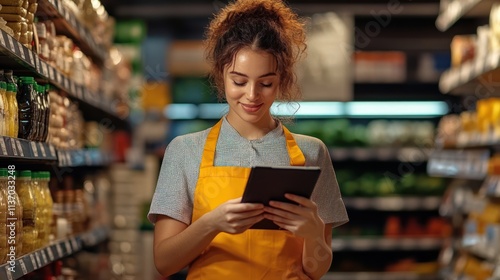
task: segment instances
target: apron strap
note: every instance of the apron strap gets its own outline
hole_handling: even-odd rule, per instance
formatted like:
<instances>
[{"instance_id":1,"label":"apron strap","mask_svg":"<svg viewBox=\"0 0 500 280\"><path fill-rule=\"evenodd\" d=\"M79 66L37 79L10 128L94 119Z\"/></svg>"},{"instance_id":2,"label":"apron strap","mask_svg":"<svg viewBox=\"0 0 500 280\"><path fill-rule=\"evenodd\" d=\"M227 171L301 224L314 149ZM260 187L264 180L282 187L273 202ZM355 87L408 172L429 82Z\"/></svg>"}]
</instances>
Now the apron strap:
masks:
<instances>
[{"instance_id":1,"label":"apron strap","mask_svg":"<svg viewBox=\"0 0 500 280\"><path fill-rule=\"evenodd\" d=\"M213 126L208 135L205 143L202 158L200 168L208 167L212 167L214 165L215 153L216 146L223 120L222 118L219 122ZM301 166L305 165L305 158L303 154L292 135L290 131L282 124L283 131L285 136L287 149L290 159L290 165L295 166Z\"/></svg>"},{"instance_id":2,"label":"apron strap","mask_svg":"<svg viewBox=\"0 0 500 280\"><path fill-rule=\"evenodd\" d=\"M305 158L303 154L292 135L290 131L283 125L282 126L285 135L287 148L290 159L290 165L295 166L304 166L305 164Z\"/></svg>"}]
</instances>

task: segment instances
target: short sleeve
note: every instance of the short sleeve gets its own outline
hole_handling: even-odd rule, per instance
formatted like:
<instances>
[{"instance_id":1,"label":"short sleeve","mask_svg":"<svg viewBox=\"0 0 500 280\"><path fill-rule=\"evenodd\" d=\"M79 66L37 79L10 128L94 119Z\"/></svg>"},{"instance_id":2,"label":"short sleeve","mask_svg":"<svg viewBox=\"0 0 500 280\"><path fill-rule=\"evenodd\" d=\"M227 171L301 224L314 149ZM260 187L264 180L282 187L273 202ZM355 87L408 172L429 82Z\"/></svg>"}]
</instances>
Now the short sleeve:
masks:
<instances>
[{"instance_id":1,"label":"short sleeve","mask_svg":"<svg viewBox=\"0 0 500 280\"><path fill-rule=\"evenodd\" d=\"M349 221L346 209L342 198L329 152L325 144L318 140L320 143L317 156L317 163L322 170L316 186L313 192L311 199L317 203L320 217L322 218L325 224L333 224L333 228L346 223Z\"/></svg>"},{"instance_id":2,"label":"short sleeve","mask_svg":"<svg viewBox=\"0 0 500 280\"><path fill-rule=\"evenodd\" d=\"M147 217L150 222L155 223L157 219L157 215L164 215L180 221L186 224L190 224L192 212L192 201L189 195L188 181L186 167L185 153L187 146L183 141L181 137L177 137L172 140L166 148L159 174L155 192L153 196L149 212Z\"/></svg>"}]
</instances>

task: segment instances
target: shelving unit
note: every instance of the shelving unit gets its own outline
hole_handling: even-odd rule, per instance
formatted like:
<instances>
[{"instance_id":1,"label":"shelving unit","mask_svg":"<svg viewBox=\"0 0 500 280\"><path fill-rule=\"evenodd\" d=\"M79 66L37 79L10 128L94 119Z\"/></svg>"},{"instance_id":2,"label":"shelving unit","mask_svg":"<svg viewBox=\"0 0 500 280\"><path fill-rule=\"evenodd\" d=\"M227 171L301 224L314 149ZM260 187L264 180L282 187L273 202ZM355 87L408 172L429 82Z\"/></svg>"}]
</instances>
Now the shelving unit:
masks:
<instances>
[{"instance_id":1,"label":"shelving unit","mask_svg":"<svg viewBox=\"0 0 500 280\"><path fill-rule=\"evenodd\" d=\"M383 251L406 250L410 251L431 250L438 250L443 245L443 238L396 238L362 237L355 237L351 238L345 237L347 238L334 238L332 241L332 248L335 252L342 251Z\"/></svg>"},{"instance_id":2,"label":"shelving unit","mask_svg":"<svg viewBox=\"0 0 500 280\"><path fill-rule=\"evenodd\" d=\"M321 280L378 280L382 279L387 280L438 280L442 278L434 275L429 275L413 273L400 272L363 272L341 273L337 273L333 272L328 274L321 278Z\"/></svg>"},{"instance_id":3,"label":"shelving unit","mask_svg":"<svg viewBox=\"0 0 500 280\"><path fill-rule=\"evenodd\" d=\"M102 63L106 57L106 52L103 46L100 46L90 32L78 18L67 8L64 5L61 0L41 0L37 3L39 4L37 16L43 18L49 18L57 21L56 28L58 34L63 34L71 38L79 45L83 52L89 55L102 64Z\"/></svg>"},{"instance_id":4,"label":"shelving unit","mask_svg":"<svg viewBox=\"0 0 500 280\"><path fill-rule=\"evenodd\" d=\"M436 27L441 31L445 31L450 28L453 24L463 17L470 16L484 16L488 15L495 0L456 0L454 1L448 1L449 4L443 5L443 3L441 7L441 11L436 20Z\"/></svg>"},{"instance_id":5,"label":"shelving unit","mask_svg":"<svg viewBox=\"0 0 500 280\"><path fill-rule=\"evenodd\" d=\"M344 204L349 208L359 210L366 210L389 211L405 211L428 210L437 210L441 202L441 197L435 196L428 196L426 197L377 197L373 198L357 197L347 197L343 198Z\"/></svg>"},{"instance_id":6,"label":"shelving unit","mask_svg":"<svg viewBox=\"0 0 500 280\"><path fill-rule=\"evenodd\" d=\"M14 264L7 263L0 266L0 279L18 279L52 262L66 257L82 250L82 249L96 245L105 240L109 234L109 229L105 227L99 227L88 232L72 237L55 241L50 245L22 256L14 260Z\"/></svg>"},{"instance_id":7,"label":"shelving unit","mask_svg":"<svg viewBox=\"0 0 500 280\"><path fill-rule=\"evenodd\" d=\"M498 137L491 131L481 132L477 130L468 131L464 128L453 140L432 152L427 167L427 173L432 176L454 178L447 191L446 199L443 204L444 213L450 220L454 221L456 242L443 248L443 256L453 252L453 258L444 258L442 270L445 274L446 279L474 279L479 274L490 279L498 279L500 273L499 266L500 262L497 241L499 237L495 230L498 222L493 215L490 221L486 217L497 212L498 202L496 198L498 191L498 175L492 175L490 160L498 151ZM497 88L500 65L500 53L491 51L482 57L476 57L472 60L464 63L458 67L452 68L444 72L440 79L439 87L443 94L456 95L470 101L498 97L500 92ZM468 1L452 1L448 7L444 6L436 22L436 26L443 32L461 18L467 16L473 16L488 19L492 6L499 1L489 0L470 0ZM479 267L475 270L472 266Z\"/></svg>"},{"instance_id":8,"label":"shelving unit","mask_svg":"<svg viewBox=\"0 0 500 280\"><path fill-rule=\"evenodd\" d=\"M334 147L330 149L330 153L333 160L338 161L346 160L365 161L373 160L378 161L398 161L405 162L426 161L431 150L424 148L411 147L395 148L391 147L371 148L369 147L365 148L342 148Z\"/></svg>"},{"instance_id":9,"label":"shelving unit","mask_svg":"<svg viewBox=\"0 0 500 280\"><path fill-rule=\"evenodd\" d=\"M0 61L3 69L11 69L16 76L33 76L38 83L51 85L62 91L79 106L79 110L89 115L108 121L114 125L129 127L128 120L120 116L115 105L112 101L105 98L103 94L93 91L69 77L39 57L37 53L27 48L4 31L0 29ZM74 150L58 149L50 143L30 141L24 139L0 136L0 161L5 165L15 166L16 170L50 170L51 166L55 170L59 167L70 167L75 168L73 173L63 175L70 176L70 183L65 184L75 197L76 188L72 180L86 179L89 183L94 185L92 172L96 169L102 169L115 161L114 155L97 148L89 148ZM110 235L111 230L106 223L104 218L97 222L100 226L83 233L54 241L49 245L21 256L17 255L16 259L0 265L0 279L19 279L52 263L91 247L98 245L107 240ZM58 35L67 35L97 66L102 67L109 55L106 48L98 44L98 38L94 38L91 33L78 18L65 6L61 0L39 0L36 16L40 19L50 19L54 21ZM96 194L92 201L102 203L101 198L108 190L92 190L89 194ZM62 180L67 177L58 177L59 181L51 187L51 191L57 192ZM66 207L73 207L76 202L65 199ZM56 202L56 196L53 192L54 204L63 201ZM99 167L87 169L85 167ZM100 184L95 184L97 189Z\"/></svg>"},{"instance_id":10,"label":"shelving unit","mask_svg":"<svg viewBox=\"0 0 500 280\"><path fill-rule=\"evenodd\" d=\"M444 72L440 79L439 87L442 92L446 94L466 95L475 93L480 96L495 96L499 94L491 86L487 86L497 82L498 69L500 66L500 52L495 52L493 53L489 53L483 58L477 58L471 61L465 63L459 67L450 69Z\"/></svg>"}]
</instances>

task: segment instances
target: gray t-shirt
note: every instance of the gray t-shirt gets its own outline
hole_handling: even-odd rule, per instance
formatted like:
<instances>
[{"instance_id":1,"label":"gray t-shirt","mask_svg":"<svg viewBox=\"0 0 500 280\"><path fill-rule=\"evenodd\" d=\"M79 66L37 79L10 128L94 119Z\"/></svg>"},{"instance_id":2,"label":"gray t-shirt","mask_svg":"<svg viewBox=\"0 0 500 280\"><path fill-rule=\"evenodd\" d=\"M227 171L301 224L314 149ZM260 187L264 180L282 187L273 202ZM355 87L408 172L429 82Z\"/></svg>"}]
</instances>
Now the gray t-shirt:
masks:
<instances>
[{"instance_id":1,"label":"gray t-shirt","mask_svg":"<svg viewBox=\"0 0 500 280\"><path fill-rule=\"evenodd\" d=\"M166 149L155 191L148 216L149 221L155 224L157 215L165 215L189 225L191 220L195 189L198 178L202 154L206 138L210 129L176 137L169 144ZM285 138L281 124L262 138L254 140L249 140L243 137L223 117L223 121L216 148L214 166L239 166L243 167L260 166L290 166L290 159L287 151ZM311 198L318 206L319 215L327 225L331 223L335 227L348 222L348 216L343 202L335 175L329 151L322 141L313 137L297 134L292 134L305 157L307 166L319 166L322 171Z\"/></svg>"}]
</instances>

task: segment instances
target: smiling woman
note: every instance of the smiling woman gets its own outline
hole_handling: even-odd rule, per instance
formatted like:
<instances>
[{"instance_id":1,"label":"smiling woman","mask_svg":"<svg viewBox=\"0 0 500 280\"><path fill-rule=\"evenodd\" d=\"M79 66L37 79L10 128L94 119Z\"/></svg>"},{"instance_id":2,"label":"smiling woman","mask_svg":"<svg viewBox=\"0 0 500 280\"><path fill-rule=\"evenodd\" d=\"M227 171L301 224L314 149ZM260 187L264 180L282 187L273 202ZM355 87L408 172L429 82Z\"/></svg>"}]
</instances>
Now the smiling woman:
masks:
<instances>
[{"instance_id":1,"label":"smiling woman","mask_svg":"<svg viewBox=\"0 0 500 280\"><path fill-rule=\"evenodd\" d=\"M164 276L170 275L189 265L188 279L319 279L329 270L332 259L331 242L332 228L348 222L348 217L340 193L329 152L324 143L313 137L292 133L270 113L275 101L297 101L300 93L294 71L295 64L305 49L305 35L302 23L292 11L279 0L239 0L228 5L212 20L207 33L207 57L211 67L211 76L221 98L227 101L230 110L215 126L206 130L176 137L167 147L148 218L155 224L154 256L157 269ZM269 206L257 203L242 203L241 199L252 166L318 166L322 171L311 198L287 194L286 198L294 203L270 202ZM264 219L274 222L280 230L253 229L252 226ZM271 183L264 188L273 188Z\"/></svg>"}]
</instances>

